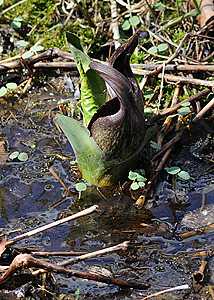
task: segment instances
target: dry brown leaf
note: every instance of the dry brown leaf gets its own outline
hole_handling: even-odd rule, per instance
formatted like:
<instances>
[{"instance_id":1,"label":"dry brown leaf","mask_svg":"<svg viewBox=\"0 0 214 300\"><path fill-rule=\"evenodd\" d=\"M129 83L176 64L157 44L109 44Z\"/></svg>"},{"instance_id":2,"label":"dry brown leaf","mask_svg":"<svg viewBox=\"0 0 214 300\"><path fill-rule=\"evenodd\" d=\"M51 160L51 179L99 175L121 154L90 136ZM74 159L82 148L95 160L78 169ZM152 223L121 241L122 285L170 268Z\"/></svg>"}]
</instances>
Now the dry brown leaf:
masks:
<instances>
[{"instance_id":1,"label":"dry brown leaf","mask_svg":"<svg viewBox=\"0 0 214 300\"><path fill-rule=\"evenodd\" d=\"M5 141L0 141L0 163L6 163L7 157L6 146Z\"/></svg>"},{"instance_id":2,"label":"dry brown leaf","mask_svg":"<svg viewBox=\"0 0 214 300\"><path fill-rule=\"evenodd\" d=\"M1 242L0 245L0 258L2 254L5 250L6 248L6 246L5 248L7 240L7 236L5 236Z\"/></svg>"},{"instance_id":3,"label":"dry brown leaf","mask_svg":"<svg viewBox=\"0 0 214 300\"><path fill-rule=\"evenodd\" d=\"M210 18L214 18L214 7L213 0L196 0L198 4L200 7L201 14L198 17L199 23L200 21L200 26L201 28L205 25L209 23L212 19ZM192 7L196 8L193 2L191 0L191 3L190 3Z\"/></svg>"}]
</instances>

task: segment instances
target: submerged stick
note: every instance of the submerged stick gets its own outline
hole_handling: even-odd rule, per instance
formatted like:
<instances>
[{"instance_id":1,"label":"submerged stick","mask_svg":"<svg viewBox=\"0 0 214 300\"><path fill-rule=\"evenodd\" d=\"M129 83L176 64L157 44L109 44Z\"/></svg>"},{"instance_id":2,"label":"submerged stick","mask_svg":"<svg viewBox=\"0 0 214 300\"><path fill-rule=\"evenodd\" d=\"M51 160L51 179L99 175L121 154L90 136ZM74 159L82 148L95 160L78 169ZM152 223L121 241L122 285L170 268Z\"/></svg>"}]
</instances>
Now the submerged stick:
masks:
<instances>
[{"instance_id":1,"label":"submerged stick","mask_svg":"<svg viewBox=\"0 0 214 300\"><path fill-rule=\"evenodd\" d=\"M14 239L7 242L6 245L7 246L24 239L27 238L31 237L31 236L41 232L59 225L64 223L75 219L89 214L95 211L99 211L99 209L98 205L94 205L90 207L75 214L71 216L61 219L49 224L43 226L33 230L29 232L27 232L21 235L14 238Z\"/></svg>"},{"instance_id":2,"label":"submerged stick","mask_svg":"<svg viewBox=\"0 0 214 300\"><path fill-rule=\"evenodd\" d=\"M14 259L9 268L0 278L0 283L2 283L9 280L16 271L22 268L31 268L33 267L45 269L52 272L61 273L65 274L68 276L72 276L86 279L100 282L104 282L104 283L117 285L124 288L129 288L146 289L150 287L150 284L146 283L131 282L119 279L100 275L68 268L50 263L42 260L37 259L28 254L18 254Z\"/></svg>"},{"instance_id":3,"label":"submerged stick","mask_svg":"<svg viewBox=\"0 0 214 300\"><path fill-rule=\"evenodd\" d=\"M126 250L128 246L129 242L130 241L126 241L122 243L115 246L110 247L100 250L90 253L88 253L83 255L77 256L79 257L72 258L63 262L58 265L63 266L73 263L71 264L73 264L78 262L84 260L96 257L100 255L108 253L119 250Z\"/></svg>"}]
</instances>

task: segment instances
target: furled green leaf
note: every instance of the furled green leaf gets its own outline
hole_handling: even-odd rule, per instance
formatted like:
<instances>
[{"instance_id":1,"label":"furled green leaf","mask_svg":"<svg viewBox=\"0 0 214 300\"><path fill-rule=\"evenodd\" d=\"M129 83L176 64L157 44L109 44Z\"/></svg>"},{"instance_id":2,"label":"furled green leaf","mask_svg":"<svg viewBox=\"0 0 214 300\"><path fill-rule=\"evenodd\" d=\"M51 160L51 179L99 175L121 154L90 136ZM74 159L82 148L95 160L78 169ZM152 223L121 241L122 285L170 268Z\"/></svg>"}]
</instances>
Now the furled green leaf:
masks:
<instances>
[{"instance_id":1,"label":"furled green leaf","mask_svg":"<svg viewBox=\"0 0 214 300\"><path fill-rule=\"evenodd\" d=\"M104 80L100 77L98 73L88 67L91 62L91 60L86 53L85 47L82 41L75 35L71 33L67 32L66 36L69 49L74 57L76 63L80 74L81 80L81 103L80 105L83 111L86 124L87 125L100 106L105 103L106 97L105 88L106 88Z\"/></svg>"},{"instance_id":2,"label":"furled green leaf","mask_svg":"<svg viewBox=\"0 0 214 300\"><path fill-rule=\"evenodd\" d=\"M80 125L78 121L66 116L59 114L57 114L56 120L57 124L61 127L63 131L69 140L72 146L75 153L76 158L78 162L78 166L81 172L84 179L91 183L95 183L96 181L102 174L107 168L113 164L111 161L106 160L105 154L101 151L95 142L91 136L90 138L89 132L86 128Z\"/></svg>"},{"instance_id":3,"label":"furled green leaf","mask_svg":"<svg viewBox=\"0 0 214 300\"><path fill-rule=\"evenodd\" d=\"M79 66L80 68L80 62L81 62L84 72L87 72L89 69L89 65L91 61L91 60L87 54L86 52L86 48L84 44L75 34L68 32L66 34L67 44L69 48L69 49L72 54L77 65L77 67L80 73Z\"/></svg>"},{"instance_id":4,"label":"furled green leaf","mask_svg":"<svg viewBox=\"0 0 214 300\"><path fill-rule=\"evenodd\" d=\"M97 111L100 106L104 103L106 99L106 95L104 92L105 88L105 84L104 82L95 71L90 69L85 73L80 64L79 68L80 72L81 82L81 107L83 111L84 116L86 125L88 125L88 124L93 116ZM96 83L100 81L100 85Z\"/></svg>"}]
</instances>

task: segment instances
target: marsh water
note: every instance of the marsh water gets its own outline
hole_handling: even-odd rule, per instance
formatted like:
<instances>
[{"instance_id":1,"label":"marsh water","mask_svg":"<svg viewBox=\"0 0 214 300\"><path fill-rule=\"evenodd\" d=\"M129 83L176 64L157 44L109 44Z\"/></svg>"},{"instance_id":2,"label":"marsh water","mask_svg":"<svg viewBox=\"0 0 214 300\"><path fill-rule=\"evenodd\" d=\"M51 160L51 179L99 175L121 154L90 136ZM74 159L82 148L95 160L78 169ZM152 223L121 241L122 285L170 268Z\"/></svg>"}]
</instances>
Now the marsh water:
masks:
<instances>
[{"instance_id":1,"label":"marsh water","mask_svg":"<svg viewBox=\"0 0 214 300\"><path fill-rule=\"evenodd\" d=\"M77 299L76 291L80 289L79 299L141 299L148 295L168 288L185 284L192 284L191 276L200 266L202 258L198 253L203 250L213 250L214 244L213 231L205 232L182 240L178 234L189 230L182 221L188 212L197 212L208 207L212 212L209 216L209 221L214 222L212 207L214 203L214 181L213 164L198 157L189 147L184 146L182 151L175 151L167 162L168 166L179 165L195 179L188 182L178 179L173 185L171 176L164 171L160 177L153 196L148 198L144 207L140 209L134 206L135 201L129 193L123 193L119 188L114 192L106 190L100 190L93 186L88 186L87 190L83 192L80 199L78 193L75 189L76 175L71 167L70 160L74 160L74 154L70 145L64 135L59 132L53 120L54 111L58 110L57 105L58 101L73 101L74 97L67 92L59 92L48 81L45 87L32 89L28 96L20 99L10 99L0 104L1 123L0 134L0 140L5 142L4 148L7 158L2 160L0 167L0 201L1 207L0 234L9 234L8 239L11 239L20 232L10 233L11 231L20 229L25 232L54 221L71 213L77 212L94 204L99 206L100 211L74 221L55 227L37 235L19 242L13 246L17 248L29 248L47 252L61 252L76 251L89 252L115 245L124 241L130 241L130 246L127 251L120 251L74 264L73 268L94 272L133 281L145 282L151 284L150 288L143 291L132 289L122 289L116 286L104 284L86 280L54 274L56 281L54 291L59 299ZM207 286L213 286L214 266L213 258L210 256L208 269L205 275L205 281L198 290L193 288L160 296L157 299L202 299L207 293ZM9 159L9 155L15 151L24 152L30 157L25 162ZM60 178L74 194L69 196L60 183L49 171L50 165ZM32 299L52 299L51 292L45 296L40 294L38 290L32 294ZM51 261L56 263L69 257L59 256L51 257ZM196 216L197 222L190 223L194 230L203 220ZM12 299L5 294L1 294L2 299Z\"/></svg>"}]
</instances>

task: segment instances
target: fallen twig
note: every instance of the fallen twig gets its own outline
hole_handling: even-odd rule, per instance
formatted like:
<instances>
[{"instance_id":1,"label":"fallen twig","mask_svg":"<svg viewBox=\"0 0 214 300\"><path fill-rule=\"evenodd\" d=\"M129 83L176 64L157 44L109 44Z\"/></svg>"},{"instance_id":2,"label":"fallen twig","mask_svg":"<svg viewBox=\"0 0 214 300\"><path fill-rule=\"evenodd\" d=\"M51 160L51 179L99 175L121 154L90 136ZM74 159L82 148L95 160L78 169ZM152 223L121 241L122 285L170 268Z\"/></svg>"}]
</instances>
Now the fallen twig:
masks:
<instances>
[{"instance_id":1,"label":"fallen twig","mask_svg":"<svg viewBox=\"0 0 214 300\"><path fill-rule=\"evenodd\" d=\"M188 284L184 284L186 285L179 286L172 288L167 289L156 293L148 296L140 300L145 300L150 299L154 297L159 296L163 294L168 293L175 291L177 291L185 289L189 289L189 285Z\"/></svg>"},{"instance_id":2,"label":"fallen twig","mask_svg":"<svg viewBox=\"0 0 214 300\"><path fill-rule=\"evenodd\" d=\"M94 274L87 272L85 272L68 268L54 264L41 260L35 258L28 254L20 254L15 257L9 268L0 278L0 283L4 283L6 281L10 280L13 274L18 270L22 268L28 268L35 267L45 269L53 272L66 274L68 276L72 276L86 279L100 282L104 282L108 284L112 284L117 285L121 287L129 288L146 289L151 286L149 285L151 284L145 283L131 282L115 278L102 276L103 275Z\"/></svg>"},{"instance_id":3,"label":"fallen twig","mask_svg":"<svg viewBox=\"0 0 214 300\"><path fill-rule=\"evenodd\" d=\"M147 124L152 124L158 121L164 117L169 115L170 114L174 113L176 111L180 108L181 108L183 103L188 102L190 102L195 101L204 96L205 96L211 92L209 88L207 88L200 92L179 103L163 111L159 114L155 116L148 120Z\"/></svg>"},{"instance_id":4,"label":"fallen twig","mask_svg":"<svg viewBox=\"0 0 214 300\"><path fill-rule=\"evenodd\" d=\"M54 227L64 223L75 219L89 214L95 211L98 211L99 209L98 205L94 205L73 215L56 221L52 223L48 224L33 230L29 232L27 232L14 238L13 240L7 241L6 246L13 244L16 242L17 242L26 238L28 238L38 233Z\"/></svg>"},{"instance_id":5,"label":"fallen twig","mask_svg":"<svg viewBox=\"0 0 214 300\"><path fill-rule=\"evenodd\" d=\"M83 255L77 256L79 257L72 258L68 260L64 261L58 265L64 266L69 264L73 264L78 262L84 260L99 256L100 255L108 253L119 250L126 250L128 246L129 242L130 241L126 241L122 243L115 246L110 247L100 250L90 253L88 253Z\"/></svg>"}]
</instances>

